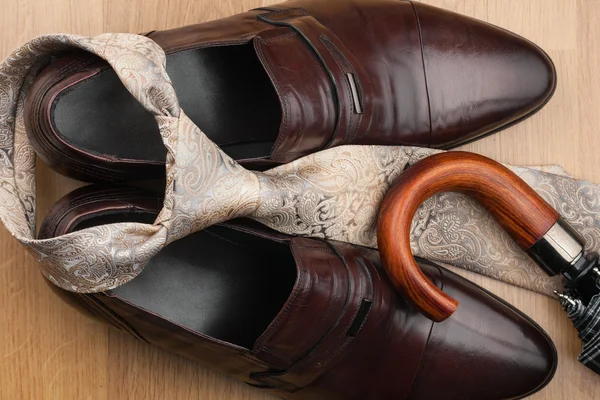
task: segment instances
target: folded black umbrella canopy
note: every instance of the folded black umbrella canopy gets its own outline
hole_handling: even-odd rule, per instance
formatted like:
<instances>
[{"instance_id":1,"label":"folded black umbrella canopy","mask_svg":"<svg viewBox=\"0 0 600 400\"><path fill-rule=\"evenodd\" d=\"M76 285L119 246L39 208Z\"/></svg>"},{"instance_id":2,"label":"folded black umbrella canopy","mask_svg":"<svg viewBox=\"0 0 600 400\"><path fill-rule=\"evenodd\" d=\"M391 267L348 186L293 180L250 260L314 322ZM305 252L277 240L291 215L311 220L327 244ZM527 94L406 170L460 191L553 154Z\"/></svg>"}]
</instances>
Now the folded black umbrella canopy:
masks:
<instances>
[{"instance_id":1,"label":"folded black umbrella canopy","mask_svg":"<svg viewBox=\"0 0 600 400\"><path fill-rule=\"evenodd\" d=\"M582 341L583 345L581 353L578 358L579 361L598 374L600 374L600 293L592 297L586 306L580 299L573 298L567 295L556 293L560 300L563 307L567 312L575 327L579 333L579 337Z\"/></svg>"}]
</instances>

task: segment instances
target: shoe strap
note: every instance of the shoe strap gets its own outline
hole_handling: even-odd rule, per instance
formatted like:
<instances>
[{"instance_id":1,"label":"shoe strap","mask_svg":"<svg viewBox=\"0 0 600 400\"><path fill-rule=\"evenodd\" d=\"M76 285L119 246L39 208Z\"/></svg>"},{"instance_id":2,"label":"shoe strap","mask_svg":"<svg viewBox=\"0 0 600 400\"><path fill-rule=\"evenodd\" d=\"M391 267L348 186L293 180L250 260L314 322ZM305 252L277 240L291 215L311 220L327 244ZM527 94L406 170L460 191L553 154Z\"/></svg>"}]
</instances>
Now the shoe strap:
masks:
<instances>
[{"instance_id":1,"label":"shoe strap","mask_svg":"<svg viewBox=\"0 0 600 400\"><path fill-rule=\"evenodd\" d=\"M359 129L364 130L370 122L372 101L369 97L372 92L367 74L363 70L360 64L340 39L333 32L302 8L294 8L274 11L258 15L257 18L272 25L288 27L297 33L312 50L323 66L329 77L334 90L336 99L337 114L335 130L326 147L331 147L351 143ZM279 152L276 147L274 153Z\"/></svg>"}]
</instances>

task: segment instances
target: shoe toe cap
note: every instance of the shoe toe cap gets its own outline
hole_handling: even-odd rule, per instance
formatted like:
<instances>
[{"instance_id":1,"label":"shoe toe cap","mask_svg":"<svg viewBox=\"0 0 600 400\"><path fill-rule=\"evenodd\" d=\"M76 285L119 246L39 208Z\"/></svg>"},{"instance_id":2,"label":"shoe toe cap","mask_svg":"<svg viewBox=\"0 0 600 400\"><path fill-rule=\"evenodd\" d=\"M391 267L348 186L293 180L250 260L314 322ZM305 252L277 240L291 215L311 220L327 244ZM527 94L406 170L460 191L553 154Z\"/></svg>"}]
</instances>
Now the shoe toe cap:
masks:
<instances>
[{"instance_id":1,"label":"shoe toe cap","mask_svg":"<svg viewBox=\"0 0 600 400\"><path fill-rule=\"evenodd\" d=\"M534 44L515 34L484 22L415 2L415 7L420 28L431 116L431 145L435 147L450 147L507 126L532 114L543 106L553 94L556 84L556 75L554 65L546 53Z\"/></svg>"},{"instance_id":2,"label":"shoe toe cap","mask_svg":"<svg viewBox=\"0 0 600 400\"><path fill-rule=\"evenodd\" d=\"M444 322L434 325L413 391L412 398L436 398L443 387L444 398L453 399L477 398L481 400L490 399L515 399L530 395L544 387L552 378L556 369L557 357L554 345L545 332L526 316L494 296L482 291L454 274L444 271L443 282L444 291L458 300L460 304L454 315Z\"/></svg>"}]
</instances>

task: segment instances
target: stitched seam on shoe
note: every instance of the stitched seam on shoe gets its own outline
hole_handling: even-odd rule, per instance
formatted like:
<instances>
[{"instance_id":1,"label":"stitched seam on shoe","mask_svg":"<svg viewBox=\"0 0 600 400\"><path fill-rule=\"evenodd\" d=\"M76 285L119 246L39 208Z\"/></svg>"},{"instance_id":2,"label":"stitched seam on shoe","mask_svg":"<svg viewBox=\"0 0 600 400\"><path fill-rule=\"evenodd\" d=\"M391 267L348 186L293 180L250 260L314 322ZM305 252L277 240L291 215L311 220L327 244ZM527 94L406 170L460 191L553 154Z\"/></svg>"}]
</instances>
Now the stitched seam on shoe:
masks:
<instances>
[{"instance_id":1,"label":"stitched seam on shoe","mask_svg":"<svg viewBox=\"0 0 600 400\"><path fill-rule=\"evenodd\" d=\"M425 62L425 56L421 25L417 10L413 2L409 1L413 10L416 20L419 37L419 41L421 52L421 56L423 68L423 73L428 105L429 123L429 136L428 147L430 147L432 142L432 133L433 135L432 122L431 103L429 93L429 87L427 77Z\"/></svg>"},{"instance_id":2,"label":"stitched seam on shoe","mask_svg":"<svg viewBox=\"0 0 600 400\"><path fill-rule=\"evenodd\" d=\"M302 248L304 249L308 249L312 250L325 252L331 254L335 254L334 252L328 249L324 248L309 246L305 246L297 244L297 246Z\"/></svg>"},{"instance_id":3,"label":"stitched seam on shoe","mask_svg":"<svg viewBox=\"0 0 600 400\"><path fill-rule=\"evenodd\" d=\"M305 10L301 8L292 8L290 9L286 9L277 11L269 12L271 13L261 14L261 15L263 19L269 19L269 16L280 15L284 14L289 13L299 12L299 15L292 15L286 18L278 20L272 20L267 22L278 22L285 21L302 17L303 16L310 16L310 14Z\"/></svg>"},{"instance_id":4,"label":"stitched seam on shoe","mask_svg":"<svg viewBox=\"0 0 600 400\"><path fill-rule=\"evenodd\" d=\"M304 16L310 15L302 8L297 7L297 8L282 9L282 10L273 11L265 15L279 15L291 12L294 12L299 11L301 15L306 15Z\"/></svg>"},{"instance_id":5,"label":"stitched seam on shoe","mask_svg":"<svg viewBox=\"0 0 600 400\"><path fill-rule=\"evenodd\" d=\"M263 352L271 355L280 359L281 360L290 364L293 364L294 362L293 360L287 357L282 356L276 353L275 350L271 350L270 348L263 346L259 348L258 352Z\"/></svg>"},{"instance_id":6,"label":"stitched seam on shoe","mask_svg":"<svg viewBox=\"0 0 600 400\"><path fill-rule=\"evenodd\" d=\"M327 36L323 42L327 48L331 47L334 51L329 50L334 55L334 59L338 62L337 58L339 58L355 76L356 81L357 89L359 95L357 100L360 102L361 98L362 89L362 85L358 74L353 66L335 44ZM363 113L358 116L358 121L355 126L352 133L348 139L346 144L353 142L355 138L358 131L358 128L363 117ZM354 104L354 100L352 97L352 90L348 82L346 82L349 92L349 96L351 100L349 104ZM352 108L350 111L352 116L354 116ZM336 52L338 53L336 58Z\"/></svg>"},{"instance_id":7,"label":"stitched seam on shoe","mask_svg":"<svg viewBox=\"0 0 600 400\"><path fill-rule=\"evenodd\" d=\"M319 35L322 42L328 49L333 56L336 62L341 69L345 67L350 70L353 70L353 67L336 45L325 35Z\"/></svg>"},{"instance_id":8,"label":"stitched seam on shoe","mask_svg":"<svg viewBox=\"0 0 600 400\"><path fill-rule=\"evenodd\" d=\"M180 46L171 48L167 50L164 50L166 55L170 55L178 52L190 50L199 49L216 46L217 45L225 46L230 45L236 45L246 43L257 34L253 33L242 36L238 39L226 41L221 41L217 40L209 42L204 42L181 45Z\"/></svg>"},{"instance_id":9,"label":"stitched seam on shoe","mask_svg":"<svg viewBox=\"0 0 600 400\"><path fill-rule=\"evenodd\" d=\"M375 301L374 300L375 294L375 287L374 283L373 276L367 265L367 261L374 269L374 267L371 262L361 257L354 257L355 261L363 268L367 275L369 279L369 287L371 294L371 302ZM366 323L370 314L371 314L373 307L371 306L365 315L361 324L357 330L354 337L358 336L358 335ZM368 300L368 298L364 295L363 300ZM360 312L360 305L359 310ZM354 318L353 321L354 324Z\"/></svg>"},{"instance_id":10,"label":"stitched seam on shoe","mask_svg":"<svg viewBox=\"0 0 600 400\"><path fill-rule=\"evenodd\" d=\"M294 31L287 33L277 36L272 37L267 39L261 38L263 37L258 37L257 40L259 40L263 42L264 43L268 43L285 38L295 36L297 36L297 33Z\"/></svg>"},{"instance_id":11,"label":"stitched seam on shoe","mask_svg":"<svg viewBox=\"0 0 600 400\"><path fill-rule=\"evenodd\" d=\"M329 38L324 35L320 35L319 39L332 56L335 62L344 73L345 69L350 70L351 74L355 72L341 52ZM358 125L359 124L353 125L354 117L355 116L352 107L354 101L352 97L352 90L347 79L342 79L347 89L347 96L349 107L349 118L348 125L354 128L353 129L352 133L346 132L343 139L343 144L349 144L349 139L355 135Z\"/></svg>"},{"instance_id":12,"label":"stitched seam on shoe","mask_svg":"<svg viewBox=\"0 0 600 400\"><path fill-rule=\"evenodd\" d=\"M354 313L346 327L342 332L342 333L326 351L324 356L320 357L315 364L315 366L320 367L328 363L339 354L353 341L354 337L349 338L346 334L354 322L360 310L360 305ZM369 279L367 283L367 288L372 292L374 291L373 286L372 276L363 262L359 262L358 256L353 259L366 273ZM363 290L358 297L360 299L359 304L365 299L365 293L363 288ZM370 309L361 325L361 327L365 324L370 311ZM337 350L331 353L335 345L339 346ZM341 341L342 343L343 339L347 339L344 344L338 345Z\"/></svg>"}]
</instances>

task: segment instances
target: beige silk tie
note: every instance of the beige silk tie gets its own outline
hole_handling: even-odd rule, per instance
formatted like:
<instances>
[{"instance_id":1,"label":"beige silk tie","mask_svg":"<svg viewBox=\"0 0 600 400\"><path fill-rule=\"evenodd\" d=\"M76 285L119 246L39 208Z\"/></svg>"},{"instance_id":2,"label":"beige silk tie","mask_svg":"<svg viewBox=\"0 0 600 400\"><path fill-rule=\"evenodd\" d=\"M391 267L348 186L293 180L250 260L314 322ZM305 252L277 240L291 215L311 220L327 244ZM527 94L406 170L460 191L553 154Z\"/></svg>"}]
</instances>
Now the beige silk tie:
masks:
<instances>
[{"instance_id":1,"label":"beige silk tie","mask_svg":"<svg viewBox=\"0 0 600 400\"><path fill-rule=\"evenodd\" d=\"M262 173L246 170L222 152L181 110L166 70L164 51L149 38L131 34L105 34L93 37L58 34L38 37L18 48L0 66L0 217L6 227L39 260L42 273L56 285L74 292L94 292L108 290L123 284L140 274L148 260L171 242L214 224L238 217L249 217L283 233L343 241L369 247L376 247L375 227L379 205L389 186L407 166L440 151L421 148L397 146L343 146L322 151ZM155 116L167 151L165 205L154 224L122 223L97 226L50 239L35 240L35 155L28 141L23 121L23 105L33 78L51 55L77 47L108 60L126 87L141 104ZM546 294L561 285L557 278L549 278L514 244L482 207L461 194L445 193L431 198L424 203L415 217L412 228L412 248L415 255L457 266ZM600 186L591 183L530 168L509 167L530 185L585 237L590 251L600 249Z\"/></svg>"}]
</instances>

